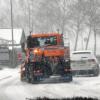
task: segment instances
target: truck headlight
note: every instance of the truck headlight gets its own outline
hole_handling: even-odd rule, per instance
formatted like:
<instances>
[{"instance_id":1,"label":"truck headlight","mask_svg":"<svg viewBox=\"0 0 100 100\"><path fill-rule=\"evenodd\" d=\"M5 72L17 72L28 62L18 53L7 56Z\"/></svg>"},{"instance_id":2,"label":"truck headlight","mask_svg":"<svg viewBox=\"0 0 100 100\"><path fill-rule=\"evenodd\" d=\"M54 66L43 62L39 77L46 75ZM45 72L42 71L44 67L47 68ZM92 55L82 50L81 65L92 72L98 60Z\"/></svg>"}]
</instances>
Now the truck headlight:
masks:
<instances>
[{"instance_id":1,"label":"truck headlight","mask_svg":"<svg viewBox=\"0 0 100 100\"><path fill-rule=\"evenodd\" d=\"M38 50L36 48L34 51L34 54L37 54L38 52Z\"/></svg>"},{"instance_id":2,"label":"truck headlight","mask_svg":"<svg viewBox=\"0 0 100 100\"><path fill-rule=\"evenodd\" d=\"M38 49L34 49L33 51L34 55L42 55L42 50Z\"/></svg>"}]
</instances>

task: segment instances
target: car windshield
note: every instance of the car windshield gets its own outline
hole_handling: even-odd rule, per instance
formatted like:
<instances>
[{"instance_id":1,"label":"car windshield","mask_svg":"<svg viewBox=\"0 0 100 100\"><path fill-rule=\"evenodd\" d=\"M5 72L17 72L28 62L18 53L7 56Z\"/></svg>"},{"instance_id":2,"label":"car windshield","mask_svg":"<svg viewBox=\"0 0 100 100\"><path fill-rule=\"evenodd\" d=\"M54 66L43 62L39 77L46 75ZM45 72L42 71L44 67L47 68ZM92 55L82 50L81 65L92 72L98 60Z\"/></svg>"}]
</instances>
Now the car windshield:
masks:
<instances>
[{"instance_id":1,"label":"car windshield","mask_svg":"<svg viewBox=\"0 0 100 100\"><path fill-rule=\"evenodd\" d=\"M77 57L87 57L91 56L91 52L74 52L72 55L72 56Z\"/></svg>"},{"instance_id":2,"label":"car windshield","mask_svg":"<svg viewBox=\"0 0 100 100\"><path fill-rule=\"evenodd\" d=\"M28 46L31 48L38 46L52 45L57 45L57 38L54 36L50 36L52 37L41 37L29 38L28 41Z\"/></svg>"}]
</instances>

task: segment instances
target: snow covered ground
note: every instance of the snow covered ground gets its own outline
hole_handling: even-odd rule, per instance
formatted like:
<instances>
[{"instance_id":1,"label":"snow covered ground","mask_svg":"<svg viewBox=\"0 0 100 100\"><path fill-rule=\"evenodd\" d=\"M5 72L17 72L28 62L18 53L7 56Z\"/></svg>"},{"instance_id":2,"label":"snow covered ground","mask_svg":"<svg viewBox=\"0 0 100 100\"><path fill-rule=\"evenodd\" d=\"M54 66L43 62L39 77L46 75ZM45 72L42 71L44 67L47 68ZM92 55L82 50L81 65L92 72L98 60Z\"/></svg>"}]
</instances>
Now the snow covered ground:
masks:
<instances>
[{"instance_id":1,"label":"snow covered ground","mask_svg":"<svg viewBox=\"0 0 100 100\"><path fill-rule=\"evenodd\" d=\"M42 97L46 96L47 97L54 98L71 97L75 96L92 97L96 97L100 99L100 76L96 77L74 77L73 82L67 83L59 83L53 84L55 83L49 84L31 84L24 82L22 82L20 81L19 68L15 68L17 69L6 69L0 70L0 100L26 100L26 98L31 98Z\"/></svg>"}]
</instances>

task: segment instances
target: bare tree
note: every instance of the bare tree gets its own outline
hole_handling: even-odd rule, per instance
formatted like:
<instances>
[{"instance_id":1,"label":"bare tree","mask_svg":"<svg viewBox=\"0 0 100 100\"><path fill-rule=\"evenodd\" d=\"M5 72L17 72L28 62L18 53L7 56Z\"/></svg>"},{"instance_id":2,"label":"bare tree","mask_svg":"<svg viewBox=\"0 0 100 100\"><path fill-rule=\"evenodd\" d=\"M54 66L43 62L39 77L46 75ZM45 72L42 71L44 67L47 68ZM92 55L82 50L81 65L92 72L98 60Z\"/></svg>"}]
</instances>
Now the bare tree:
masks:
<instances>
[{"instance_id":1,"label":"bare tree","mask_svg":"<svg viewBox=\"0 0 100 100\"><path fill-rule=\"evenodd\" d=\"M96 28L98 25L99 23L100 25L100 20L99 15L100 15L99 11L100 7L100 2L97 0L90 0L86 1L86 3L87 7L86 5L87 10L85 11L86 15L87 17L88 15L88 19L87 23L89 27L89 32L87 41L86 46L85 50L86 49L88 49L88 45L90 37L91 32L94 32L94 52L96 55Z\"/></svg>"},{"instance_id":2,"label":"bare tree","mask_svg":"<svg viewBox=\"0 0 100 100\"><path fill-rule=\"evenodd\" d=\"M78 0L76 1L71 5L69 6L70 12L70 16L69 14L70 19L68 20L71 20L72 23L76 28L75 32L76 30L76 36L75 43L74 50L77 50L77 46L78 42L79 34L82 30L83 29L83 25L82 25L84 22L85 18L83 12L84 8L83 4L84 6L84 2L82 0ZM81 32L81 34L82 34L82 33Z\"/></svg>"}]
</instances>

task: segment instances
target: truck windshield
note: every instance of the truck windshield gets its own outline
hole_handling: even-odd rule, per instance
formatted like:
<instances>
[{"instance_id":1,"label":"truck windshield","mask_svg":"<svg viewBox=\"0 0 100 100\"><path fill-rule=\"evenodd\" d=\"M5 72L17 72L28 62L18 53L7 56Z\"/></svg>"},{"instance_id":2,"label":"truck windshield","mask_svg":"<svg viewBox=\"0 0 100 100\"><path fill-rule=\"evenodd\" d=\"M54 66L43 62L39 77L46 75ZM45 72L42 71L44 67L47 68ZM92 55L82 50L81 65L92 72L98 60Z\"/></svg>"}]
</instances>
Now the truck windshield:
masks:
<instances>
[{"instance_id":1,"label":"truck windshield","mask_svg":"<svg viewBox=\"0 0 100 100\"><path fill-rule=\"evenodd\" d=\"M56 37L52 36L53 37L48 37L38 38L38 39L40 46L49 45L57 45L57 41Z\"/></svg>"},{"instance_id":2,"label":"truck windshield","mask_svg":"<svg viewBox=\"0 0 100 100\"><path fill-rule=\"evenodd\" d=\"M50 36L52 37L37 37L28 39L28 46L29 48L33 48L37 46L41 46L50 45L57 45L57 38L54 36Z\"/></svg>"}]
</instances>

